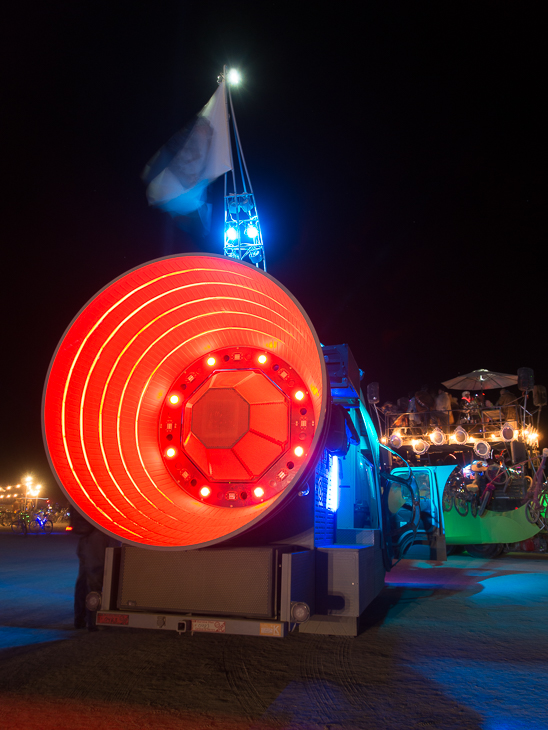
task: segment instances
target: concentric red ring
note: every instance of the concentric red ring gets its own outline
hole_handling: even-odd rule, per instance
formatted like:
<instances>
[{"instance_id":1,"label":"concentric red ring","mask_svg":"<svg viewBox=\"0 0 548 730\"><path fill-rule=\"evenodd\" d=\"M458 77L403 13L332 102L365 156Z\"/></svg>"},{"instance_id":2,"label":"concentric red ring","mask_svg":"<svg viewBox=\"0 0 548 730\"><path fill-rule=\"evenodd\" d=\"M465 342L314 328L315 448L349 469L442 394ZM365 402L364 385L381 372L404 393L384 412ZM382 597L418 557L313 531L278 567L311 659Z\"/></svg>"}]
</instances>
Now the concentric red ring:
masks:
<instances>
[{"instance_id":1,"label":"concentric red ring","mask_svg":"<svg viewBox=\"0 0 548 730\"><path fill-rule=\"evenodd\" d=\"M227 510L198 501L181 489L167 470L158 446L158 420L166 395L182 371L197 358L224 347L253 347L276 353L300 374L310 394L316 427L311 454L323 431L327 394L325 367L318 338L304 311L284 287L255 267L218 256L188 254L156 260L124 274L96 295L73 321L59 345L46 380L43 408L44 440L53 471L69 498L102 529L129 543L166 548L186 548L215 544L248 528L286 499L290 486L269 501L236 510ZM297 483L306 466L304 462L293 483Z\"/></svg>"}]
</instances>

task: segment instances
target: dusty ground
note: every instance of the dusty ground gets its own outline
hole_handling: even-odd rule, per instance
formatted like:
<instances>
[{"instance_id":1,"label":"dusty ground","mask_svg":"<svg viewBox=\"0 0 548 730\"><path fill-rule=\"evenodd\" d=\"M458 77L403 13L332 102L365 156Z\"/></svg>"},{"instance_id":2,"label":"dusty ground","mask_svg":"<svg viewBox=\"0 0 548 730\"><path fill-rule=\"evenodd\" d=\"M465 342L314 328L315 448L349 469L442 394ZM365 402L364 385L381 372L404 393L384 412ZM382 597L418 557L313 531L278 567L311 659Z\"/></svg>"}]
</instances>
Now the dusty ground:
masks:
<instances>
[{"instance_id":1,"label":"dusty ground","mask_svg":"<svg viewBox=\"0 0 548 730\"><path fill-rule=\"evenodd\" d=\"M203 635L182 635L110 628L93 633L72 630L72 591L77 569L75 554L76 538L68 534L17 536L0 531L0 728L42 730L61 727L77 730L130 729L200 730L204 728L314 730L403 728L413 730L421 728L509 730L543 730L548 727L548 622L545 617L548 594L548 556L512 555L491 562L454 556L445 565L405 560L388 576L388 586L365 614L360 637L354 639L292 635L285 639Z\"/></svg>"}]
</instances>

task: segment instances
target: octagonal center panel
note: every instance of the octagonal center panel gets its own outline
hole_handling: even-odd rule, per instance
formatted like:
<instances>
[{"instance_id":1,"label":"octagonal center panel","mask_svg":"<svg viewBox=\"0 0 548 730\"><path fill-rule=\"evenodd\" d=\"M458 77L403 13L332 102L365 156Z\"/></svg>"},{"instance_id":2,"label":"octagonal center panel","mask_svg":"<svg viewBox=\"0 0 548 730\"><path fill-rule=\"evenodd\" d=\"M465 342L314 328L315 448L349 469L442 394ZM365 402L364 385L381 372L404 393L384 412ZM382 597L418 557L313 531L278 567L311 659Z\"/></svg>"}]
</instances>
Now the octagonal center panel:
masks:
<instances>
[{"instance_id":1,"label":"octagonal center panel","mask_svg":"<svg viewBox=\"0 0 548 730\"><path fill-rule=\"evenodd\" d=\"M207 449L230 448L236 444L249 429L249 403L242 398L233 388L224 388L218 387L207 390L192 408L191 431L202 443Z\"/></svg>"},{"instance_id":2,"label":"octagonal center panel","mask_svg":"<svg viewBox=\"0 0 548 730\"><path fill-rule=\"evenodd\" d=\"M182 445L185 452L208 479L216 481L252 481L261 476L276 459L288 448L290 405L287 397L262 372L253 370L227 371L216 371L189 399L184 408Z\"/></svg>"}]
</instances>

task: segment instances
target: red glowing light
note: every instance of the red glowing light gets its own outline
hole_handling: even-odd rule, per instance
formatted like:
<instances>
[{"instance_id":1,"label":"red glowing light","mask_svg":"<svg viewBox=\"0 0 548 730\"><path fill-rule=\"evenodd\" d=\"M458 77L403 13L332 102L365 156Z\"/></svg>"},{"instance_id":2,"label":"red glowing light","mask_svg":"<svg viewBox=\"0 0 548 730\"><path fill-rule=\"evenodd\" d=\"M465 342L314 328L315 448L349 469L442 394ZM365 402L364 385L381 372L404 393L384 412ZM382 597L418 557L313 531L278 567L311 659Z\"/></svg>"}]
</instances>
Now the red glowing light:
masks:
<instances>
[{"instance_id":1,"label":"red glowing light","mask_svg":"<svg viewBox=\"0 0 548 730\"><path fill-rule=\"evenodd\" d=\"M205 486L200 489L200 495L205 498L209 496L211 492L211 490L209 487Z\"/></svg>"},{"instance_id":2,"label":"red glowing light","mask_svg":"<svg viewBox=\"0 0 548 730\"><path fill-rule=\"evenodd\" d=\"M256 498L261 498L263 495L264 497L264 489L261 487L257 487L253 490Z\"/></svg>"},{"instance_id":3,"label":"red glowing light","mask_svg":"<svg viewBox=\"0 0 548 730\"><path fill-rule=\"evenodd\" d=\"M286 449L289 436L289 406L286 397L261 372L244 370L240 372L228 371L218 372L201 386L185 405L183 445L185 451L208 479L227 481L247 481L258 477Z\"/></svg>"},{"instance_id":4,"label":"red glowing light","mask_svg":"<svg viewBox=\"0 0 548 730\"><path fill-rule=\"evenodd\" d=\"M304 399L305 395L303 391L299 390L295 392L294 396L297 401L300 401Z\"/></svg>"},{"instance_id":5,"label":"red glowing light","mask_svg":"<svg viewBox=\"0 0 548 730\"><path fill-rule=\"evenodd\" d=\"M298 457L299 457L303 456L304 452L304 451L303 447L299 446L296 446L294 450L294 454Z\"/></svg>"},{"instance_id":6,"label":"red glowing light","mask_svg":"<svg viewBox=\"0 0 548 730\"><path fill-rule=\"evenodd\" d=\"M212 367L213 366L215 365L216 361L217 360L213 357L209 357L207 360L207 364Z\"/></svg>"},{"instance_id":7,"label":"red glowing light","mask_svg":"<svg viewBox=\"0 0 548 730\"><path fill-rule=\"evenodd\" d=\"M221 257L190 254L156 260L127 273L100 291L73 321L59 346L46 381L43 412L43 430L51 465L67 496L98 526L126 542L145 546L186 547L213 545L259 522L265 513L278 507L290 490L281 487L271 499L247 505L239 498L239 509L228 509L199 501L182 486L196 481L199 468L181 462L178 482L174 471L183 455L180 412L169 407L173 428L163 427L164 440L170 434L174 446L159 441L159 419L162 408L170 406L168 395L182 387L181 402L204 382L205 351L226 348L234 358L240 347L272 352L288 363L282 372L305 383L315 424L305 448L311 453L323 430L327 394L324 363L320 344L303 310L281 285L256 267ZM267 442L254 424L262 418L249 400L249 431L228 452L241 448L245 473L259 474L262 463L255 463L256 444L244 442L248 438ZM272 428L274 448L281 429L277 419L268 418L268 437ZM176 448L177 459L165 460L168 448ZM211 460L213 470L233 469ZM187 370L193 362L199 364L191 372ZM274 382L283 383L274 371ZM216 449L204 446L212 454Z\"/></svg>"},{"instance_id":8,"label":"red glowing light","mask_svg":"<svg viewBox=\"0 0 548 730\"><path fill-rule=\"evenodd\" d=\"M178 395L174 394L170 396L169 399L170 404L175 405L176 405L179 403L180 399Z\"/></svg>"},{"instance_id":9,"label":"red glowing light","mask_svg":"<svg viewBox=\"0 0 548 730\"><path fill-rule=\"evenodd\" d=\"M261 364L265 364L267 362L267 358L266 355L260 355L258 358L258 362Z\"/></svg>"}]
</instances>

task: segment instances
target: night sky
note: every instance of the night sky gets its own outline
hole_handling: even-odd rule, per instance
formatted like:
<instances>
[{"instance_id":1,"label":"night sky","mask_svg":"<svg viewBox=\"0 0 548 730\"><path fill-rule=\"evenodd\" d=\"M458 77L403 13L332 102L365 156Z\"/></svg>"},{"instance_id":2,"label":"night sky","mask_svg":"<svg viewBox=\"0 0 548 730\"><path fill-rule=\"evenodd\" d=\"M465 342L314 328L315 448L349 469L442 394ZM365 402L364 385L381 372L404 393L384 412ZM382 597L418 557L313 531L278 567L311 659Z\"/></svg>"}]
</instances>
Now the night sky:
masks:
<instances>
[{"instance_id":1,"label":"night sky","mask_svg":"<svg viewBox=\"0 0 548 730\"><path fill-rule=\"evenodd\" d=\"M547 384L545 301L545 129L542 22L529 3L332 3L325 12L319 4L271 2L112 2L21 2L4 17L4 216L2 298L3 382L0 485L16 482L29 468L55 492L42 446L40 416L42 386L56 345L75 314L101 287L131 268L167 254L198 251L222 254L222 181L210 188L214 222L209 237L194 237L178 229L167 215L148 207L140 172L151 156L208 101L224 64L239 67L245 81L233 95L240 135L261 218L268 270L300 300L325 344L349 343L367 382L378 380L383 402L480 367L513 374L521 365L535 369L536 382Z\"/></svg>"}]
</instances>

